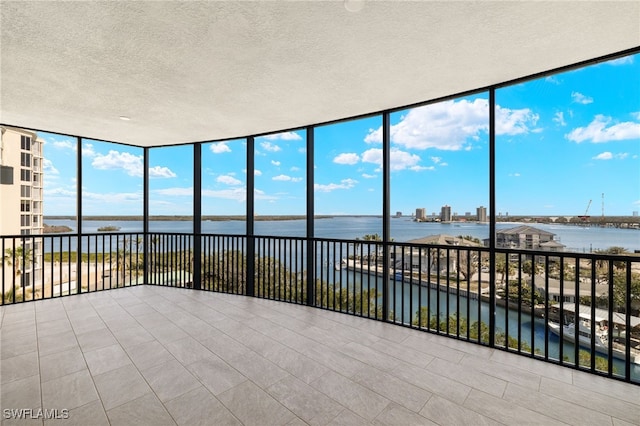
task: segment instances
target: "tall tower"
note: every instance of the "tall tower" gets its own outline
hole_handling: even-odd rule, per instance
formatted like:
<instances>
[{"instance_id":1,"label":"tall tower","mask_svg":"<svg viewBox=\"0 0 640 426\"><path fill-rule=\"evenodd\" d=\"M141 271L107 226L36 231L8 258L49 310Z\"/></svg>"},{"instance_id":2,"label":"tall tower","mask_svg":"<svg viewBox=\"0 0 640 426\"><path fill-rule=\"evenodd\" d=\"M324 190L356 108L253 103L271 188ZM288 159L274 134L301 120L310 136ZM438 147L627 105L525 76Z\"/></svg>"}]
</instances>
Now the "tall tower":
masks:
<instances>
[{"instance_id":1,"label":"tall tower","mask_svg":"<svg viewBox=\"0 0 640 426\"><path fill-rule=\"evenodd\" d=\"M487 212L486 207L482 206L481 206L476 209L477 218L478 222L487 222Z\"/></svg>"},{"instance_id":2,"label":"tall tower","mask_svg":"<svg viewBox=\"0 0 640 426\"><path fill-rule=\"evenodd\" d=\"M0 236L12 236L16 238L5 238L3 256L9 256L14 266L8 267L7 261L3 265L5 292L10 291L14 282L17 290L30 290L33 283L42 283L42 243L40 239L29 237L33 235L41 235L44 228L43 217L43 141L33 132L16 128L2 126L0 142ZM21 257L24 253L25 262L13 262L13 258Z\"/></svg>"},{"instance_id":3,"label":"tall tower","mask_svg":"<svg viewBox=\"0 0 640 426\"><path fill-rule=\"evenodd\" d=\"M448 205L443 205L441 209L440 220L443 222L450 222L451 220L451 207Z\"/></svg>"}]
</instances>

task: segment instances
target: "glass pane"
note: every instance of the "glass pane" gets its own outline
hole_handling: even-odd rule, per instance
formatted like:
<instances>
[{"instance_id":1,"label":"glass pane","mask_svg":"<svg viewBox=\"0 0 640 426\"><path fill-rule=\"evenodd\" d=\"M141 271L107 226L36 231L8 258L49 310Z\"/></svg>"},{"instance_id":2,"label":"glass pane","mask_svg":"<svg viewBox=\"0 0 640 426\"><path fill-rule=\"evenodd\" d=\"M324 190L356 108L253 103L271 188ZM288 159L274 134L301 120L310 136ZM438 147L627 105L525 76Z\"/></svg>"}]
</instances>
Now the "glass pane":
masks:
<instances>
[{"instance_id":1,"label":"glass pane","mask_svg":"<svg viewBox=\"0 0 640 426\"><path fill-rule=\"evenodd\" d=\"M314 164L315 170L314 194L315 198L315 237L350 239L362 238L368 235L382 235L382 159L381 134L379 130L382 124L382 116L375 116L369 118L354 120L318 127L315 130Z\"/></svg>"},{"instance_id":2,"label":"glass pane","mask_svg":"<svg viewBox=\"0 0 640 426\"><path fill-rule=\"evenodd\" d=\"M628 57L575 70L501 89L496 92L496 204L499 230L516 226L507 222L529 223L554 235L537 241L513 243L520 248L541 248L583 253L620 246L628 251L640 250L640 238L628 227L638 227L640 185L638 162L640 146L640 54Z\"/></svg>"},{"instance_id":3,"label":"glass pane","mask_svg":"<svg viewBox=\"0 0 640 426\"><path fill-rule=\"evenodd\" d=\"M94 140L82 139L82 153L83 189L82 196L83 218L83 233L108 232L141 232L143 228L142 218L143 212L143 149L124 145L105 142Z\"/></svg>"},{"instance_id":4,"label":"glass pane","mask_svg":"<svg viewBox=\"0 0 640 426\"><path fill-rule=\"evenodd\" d=\"M487 221L489 198L488 94L484 93L472 96L405 110L391 114L391 210L394 218L391 222L391 235L397 241L411 241L443 235L463 238L481 245L489 235Z\"/></svg>"},{"instance_id":5,"label":"glass pane","mask_svg":"<svg viewBox=\"0 0 640 426\"><path fill-rule=\"evenodd\" d=\"M246 161L247 153L246 140L240 139L231 141L207 143L202 145L202 233L228 234L246 234Z\"/></svg>"},{"instance_id":6,"label":"glass pane","mask_svg":"<svg viewBox=\"0 0 640 426\"><path fill-rule=\"evenodd\" d=\"M255 138L255 235L299 236L306 236L306 131L292 131Z\"/></svg>"}]
</instances>

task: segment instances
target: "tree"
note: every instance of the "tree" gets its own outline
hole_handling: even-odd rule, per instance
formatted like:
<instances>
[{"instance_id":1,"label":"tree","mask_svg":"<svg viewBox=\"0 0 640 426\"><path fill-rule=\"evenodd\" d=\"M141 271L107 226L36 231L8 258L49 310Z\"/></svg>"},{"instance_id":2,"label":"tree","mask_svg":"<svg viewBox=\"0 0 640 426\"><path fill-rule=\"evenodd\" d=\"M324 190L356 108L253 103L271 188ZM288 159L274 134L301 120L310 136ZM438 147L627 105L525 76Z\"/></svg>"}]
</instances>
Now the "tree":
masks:
<instances>
[{"instance_id":1,"label":"tree","mask_svg":"<svg viewBox=\"0 0 640 426\"><path fill-rule=\"evenodd\" d=\"M536 275L540 272L540 268L538 264L537 263L530 260L523 262L522 269L522 271L526 274L532 275Z\"/></svg>"},{"instance_id":2,"label":"tree","mask_svg":"<svg viewBox=\"0 0 640 426\"><path fill-rule=\"evenodd\" d=\"M478 262L476 253L469 249L464 250L461 248L456 250L458 255L454 254L452 256L456 256L457 264L457 268L464 280L469 280L478 270Z\"/></svg>"},{"instance_id":3,"label":"tree","mask_svg":"<svg viewBox=\"0 0 640 426\"><path fill-rule=\"evenodd\" d=\"M479 238L468 235L462 236L464 235L458 235L458 238L469 241L479 244L482 244L482 242Z\"/></svg>"},{"instance_id":4,"label":"tree","mask_svg":"<svg viewBox=\"0 0 640 426\"><path fill-rule=\"evenodd\" d=\"M18 276L23 272L24 272L22 268L29 268L33 259L32 254L32 250L28 248L26 250L23 246L19 246L14 249L10 248L5 249L5 253L3 257L3 263L5 263L9 266L12 266L15 260L15 268L14 266L15 275Z\"/></svg>"},{"instance_id":5,"label":"tree","mask_svg":"<svg viewBox=\"0 0 640 426\"><path fill-rule=\"evenodd\" d=\"M501 274L501 283L504 284L505 282L505 278L513 274L515 268L513 264L506 259L506 257L501 257L498 259L496 259L496 265L495 263L496 272Z\"/></svg>"}]
</instances>

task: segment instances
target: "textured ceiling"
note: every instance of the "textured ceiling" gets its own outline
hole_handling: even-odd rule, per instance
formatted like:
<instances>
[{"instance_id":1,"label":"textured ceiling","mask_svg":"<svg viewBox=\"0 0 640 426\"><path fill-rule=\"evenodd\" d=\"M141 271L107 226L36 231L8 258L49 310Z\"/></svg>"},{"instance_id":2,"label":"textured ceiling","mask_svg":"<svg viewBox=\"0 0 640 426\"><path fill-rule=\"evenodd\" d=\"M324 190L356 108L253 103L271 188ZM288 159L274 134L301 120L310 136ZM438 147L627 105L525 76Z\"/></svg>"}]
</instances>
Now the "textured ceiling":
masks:
<instances>
[{"instance_id":1,"label":"textured ceiling","mask_svg":"<svg viewBox=\"0 0 640 426\"><path fill-rule=\"evenodd\" d=\"M503 82L640 46L640 2L426 2L366 1L359 12L349 12L342 1L302 2L265 1L261 2L211 1L179 2L14 2L1 1L0 123L144 146L150 146L223 139L275 131L354 116L423 101Z\"/></svg>"}]
</instances>

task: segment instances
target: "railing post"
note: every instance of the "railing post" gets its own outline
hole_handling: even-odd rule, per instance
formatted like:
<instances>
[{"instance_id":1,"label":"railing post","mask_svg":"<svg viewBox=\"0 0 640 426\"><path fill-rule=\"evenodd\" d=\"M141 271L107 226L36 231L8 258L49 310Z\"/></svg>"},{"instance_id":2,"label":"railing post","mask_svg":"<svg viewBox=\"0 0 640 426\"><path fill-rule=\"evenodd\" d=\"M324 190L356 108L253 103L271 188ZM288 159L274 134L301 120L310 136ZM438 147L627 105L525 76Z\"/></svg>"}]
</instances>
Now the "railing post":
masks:
<instances>
[{"instance_id":1,"label":"railing post","mask_svg":"<svg viewBox=\"0 0 640 426\"><path fill-rule=\"evenodd\" d=\"M149 284L150 280L149 269L150 264L149 259L154 254L150 252L149 247L151 243L151 239L149 235L149 152L150 148L145 147L143 151L143 228L143 257L144 261L143 263L144 285ZM104 244L103 246L103 252L104 250Z\"/></svg>"},{"instance_id":2,"label":"railing post","mask_svg":"<svg viewBox=\"0 0 640 426\"><path fill-rule=\"evenodd\" d=\"M383 131L383 157L382 161L383 177L383 274L383 283L382 311L383 321L389 321L389 288L390 275L389 271L390 267L390 252L389 248L390 236L390 113L386 112L382 114L383 121L382 125Z\"/></svg>"},{"instance_id":3,"label":"railing post","mask_svg":"<svg viewBox=\"0 0 640 426\"><path fill-rule=\"evenodd\" d=\"M78 137L76 139L77 143L76 158L77 163L76 192L77 235L76 262L76 286L78 295L82 293L82 232L82 219L83 215L82 206L82 190L83 186L82 171L82 138ZM71 274L69 274L69 282L71 282ZM69 286L69 293L71 293L70 284ZM69 259L69 263L71 263L71 259Z\"/></svg>"},{"instance_id":4,"label":"railing post","mask_svg":"<svg viewBox=\"0 0 640 426\"><path fill-rule=\"evenodd\" d=\"M254 204L255 178L255 140L253 136L247 137L247 186L246 225L247 242L246 253L246 286L245 291L247 296L255 296L255 250L254 227L254 214L255 208Z\"/></svg>"},{"instance_id":5,"label":"railing post","mask_svg":"<svg viewBox=\"0 0 640 426\"><path fill-rule=\"evenodd\" d=\"M202 255L201 248L202 218L202 200L201 196L202 182L202 164L201 155L202 145L199 143L193 145L194 163L194 176L193 207L193 258L192 285L194 289L201 289L201 259Z\"/></svg>"},{"instance_id":6,"label":"railing post","mask_svg":"<svg viewBox=\"0 0 640 426\"><path fill-rule=\"evenodd\" d=\"M489 262L490 266L489 279L489 346L493 348L495 344L496 312L496 288L495 284L496 276L496 217L495 180L495 88L489 89L489 199L490 212L489 231Z\"/></svg>"},{"instance_id":7,"label":"railing post","mask_svg":"<svg viewBox=\"0 0 640 426\"><path fill-rule=\"evenodd\" d=\"M314 199L314 128L310 126L306 130L306 192L307 196L306 213L306 222L307 226L306 231L306 256L307 272L306 280L307 284L306 295L306 304L309 306L315 306L315 249L315 243L314 238L315 234L314 217L315 212Z\"/></svg>"}]
</instances>

